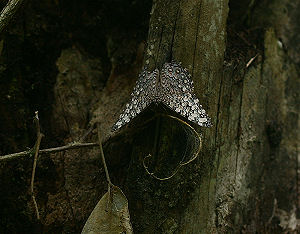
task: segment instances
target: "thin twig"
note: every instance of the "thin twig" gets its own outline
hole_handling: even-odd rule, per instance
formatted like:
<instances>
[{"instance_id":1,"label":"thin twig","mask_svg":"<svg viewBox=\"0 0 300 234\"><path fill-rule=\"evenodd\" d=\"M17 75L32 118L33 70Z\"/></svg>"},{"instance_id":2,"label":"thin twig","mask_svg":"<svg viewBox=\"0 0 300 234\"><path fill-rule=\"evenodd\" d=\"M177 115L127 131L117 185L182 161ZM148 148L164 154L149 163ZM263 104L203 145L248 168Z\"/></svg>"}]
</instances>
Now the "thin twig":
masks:
<instances>
[{"instance_id":1,"label":"thin twig","mask_svg":"<svg viewBox=\"0 0 300 234\"><path fill-rule=\"evenodd\" d=\"M38 111L36 111L35 114L34 120L36 123L37 138L35 146L35 152L33 164L32 174L31 179L31 183L30 187L32 199L35 207L37 218L39 221L40 217L39 212L37 204L34 193L34 184L35 174L37 162L39 150L40 145L43 135L40 131L40 126L39 122Z\"/></svg>"},{"instance_id":2,"label":"thin twig","mask_svg":"<svg viewBox=\"0 0 300 234\"><path fill-rule=\"evenodd\" d=\"M46 154L59 152L67 150L75 149L79 148L98 147L99 145L98 143L94 143L90 142L92 143L73 143L63 146L45 149L39 150L38 154ZM8 161L14 159L24 157L32 154L33 150L34 149L30 149L30 150L6 155L0 156L0 162L4 161Z\"/></svg>"},{"instance_id":3,"label":"thin twig","mask_svg":"<svg viewBox=\"0 0 300 234\"><path fill-rule=\"evenodd\" d=\"M258 55L257 53L255 56L250 59L246 65L246 67L247 69Z\"/></svg>"},{"instance_id":4,"label":"thin twig","mask_svg":"<svg viewBox=\"0 0 300 234\"><path fill-rule=\"evenodd\" d=\"M58 152L68 150L80 148L91 147L95 147L99 145L98 143L94 143L90 142L92 143L72 143L64 146L52 148L47 149L43 149L38 152L41 154L53 153Z\"/></svg>"},{"instance_id":5,"label":"thin twig","mask_svg":"<svg viewBox=\"0 0 300 234\"><path fill-rule=\"evenodd\" d=\"M8 161L16 158L20 158L31 154L32 153L32 149L29 150L20 152L6 155L0 156L0 162L3 161Z\"/></svg>"},{"instance_id":6,"label":"thin twig","mask_svg":"<svg viewBox=\"0 0 300 234\"><path fill-rule=\"evenodd\" d=\"M21 2L22 4L23 0L10 0L2 10L0 14L0 35L2 34L5 29L9 24L11 20L21 5Z\"/></svg>"},{"instance_id":7,"label":"thin twig","mask_svg":"<svg viewBox=\"0 0 300 234\"><path fill-rule=\"evenodd\" d=\"M97 125L98 137L100 152L101 157L102 161L105 171L106 177L109 187L109 190L111 186L113 186L112 182L111 182L107 166L106 164L104 155L103 150L101 138L100 128L100 124L98 123Z\"/></svg>"}]
</instances>

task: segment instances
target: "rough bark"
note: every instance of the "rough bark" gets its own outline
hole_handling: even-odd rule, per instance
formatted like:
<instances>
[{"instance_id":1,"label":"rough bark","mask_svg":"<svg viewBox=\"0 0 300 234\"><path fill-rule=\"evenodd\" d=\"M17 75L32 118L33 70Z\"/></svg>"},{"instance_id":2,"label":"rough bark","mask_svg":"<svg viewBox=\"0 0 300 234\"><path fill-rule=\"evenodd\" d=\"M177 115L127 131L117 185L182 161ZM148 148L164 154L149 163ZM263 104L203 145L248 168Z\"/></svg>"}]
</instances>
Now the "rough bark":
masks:
<instances>
[{"instance_id":1,"label":"rough bark","mask_svg":"<svg viewBox=\"0 0 300 234\"><path fill-rule=\"evenodd\" d=\"M148 41L146 52L145 63L149 63L151 67L160 67L163 63L172 59L182 62L183 66L187 68L192 75L195 83L196 92L201 102L213 120L214 127L210 129L202 129L204 138L204 146L198 161L184 169L176 177L169 181L161 182L153 180L144 176L136 176L136 171L144 156L153 149L153 144L148 143L148 151L141 150L140 143L136 143L134 147L135 153L139 159L135 164L136 169L132 166L130 180L132 184L130 191L134 191L136 203L143 201L143 205L140 209L135 203L131 204L138 213L133 212L133 222L143 223L137 231L141 233L148 233L152 231L167 233L175 231L179 233L211 232L214 226L214 222L216 170L214 166L215 152L217 137L218 113L223 62L225 46L225 27L228 9L228 1L154 1L151 13ZM166 163L155 167L163 167L166 171L174 158L180 159L182 152L179 146L184 147L184 141L177 141L173 139L181 130L173 123L168 124L165 119L160 126L159 139L163 142L157 144L158 156L165 158ZM135 177L139 178L138 182L140 186L135 185ZM143 187L148 189L141 194ZM146 214L142 212L147 210Z\"/></svg>"},{"instance_id":2,"label":"rough bark","mask_svg":"<svg viewBox=\"0 0 300 234\"><path fill-rule=\"evenodd\" d=\"M100 122L104 139L104 151L113 183L119 186L128 198L134 233L299 233L299 160L300 124L299 79L300 67L299 39L300 31L298 23L300 2L292 0L252 1L202 0L154 0L150 10L148 1L109 1L97 2L95 6L81 1L78 6L71 1L50 1L44 4L36 2L28 4L15 26L9 29L0 45L0 76L7 78L0 85L3 95L1 109L1 152L22 151L34 138L26 126L30 125L29 116L38 108L47 146L51 147L78 140L86 130L89 123ZM30 178L31 162L26 158L0 164L1 186L0 209L0 233L28 232L35 233L79 233L85 221L107 188L97 149L74 149L68 152L45 155L38 161L35 183L36 197L41 216L41 224L35 220L33 205L28 192ZM145 156L152 153L149 168L158 175L165 176L171 173L183 156L188 156L194 149L186 147L193 138L178 122L162 117L156 117L155 113L167 110L159 106L152 106L112 138L110 129L129 97L142 63L153 69L172 59L181 62L192 74L196 93L201 103L213 120L213 128L196 128L203 136L203 147L198 159L180 170L171 180L158 181L146 174L142 163ZM148 26L148 11L150 16L147 44L144 49L145 32ZM95 140L96 136L92 135L89 140Z\"/></svg>"}]
</instances>

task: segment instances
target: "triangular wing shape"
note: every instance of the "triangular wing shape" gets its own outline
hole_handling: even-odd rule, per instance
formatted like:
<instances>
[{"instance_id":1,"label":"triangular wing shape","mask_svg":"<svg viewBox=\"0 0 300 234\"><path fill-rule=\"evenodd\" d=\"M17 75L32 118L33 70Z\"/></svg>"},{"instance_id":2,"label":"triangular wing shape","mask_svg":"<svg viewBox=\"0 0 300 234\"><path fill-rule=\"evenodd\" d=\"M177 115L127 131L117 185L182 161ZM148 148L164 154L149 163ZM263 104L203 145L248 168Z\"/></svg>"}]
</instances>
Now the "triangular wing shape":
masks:
<instances>
[{"instance_id":1,"label":"triangular wing shape","mask_svg":"<svg viewBox=\"0 0 300 234\"><path fill-rule=\"evenodd\" d=\"M165 63L161 71L161 78L160 85L159 89L161 89L159 93L161 93L160 98L163 103L170 108L184 117L200 126L211 127L211 120L210 118L200 104L198 99L194 93L193 80L192 82L191 76L186 69L182 68L181 65L174 62L169 63Z\"/></svg>"},{"instance_id":2,"label":"triangular wing shape","mask_svg":"<svg viewBox=\"0 0 300 234\"><path fill-rule=\"evenodd\" d=\"M127 103L125 108L120 116L118 120L113 126L112 130L115 131L119 129L126 124L132 119L137 116L140 112L147 108L155 98L157 80L159 73L158 69L156 69L152 72L148 72L148 71L144 69L139 75L139 77L136 83L136 85L132 93L131 94L131 102Z\"/></svg>"}]
</instances>

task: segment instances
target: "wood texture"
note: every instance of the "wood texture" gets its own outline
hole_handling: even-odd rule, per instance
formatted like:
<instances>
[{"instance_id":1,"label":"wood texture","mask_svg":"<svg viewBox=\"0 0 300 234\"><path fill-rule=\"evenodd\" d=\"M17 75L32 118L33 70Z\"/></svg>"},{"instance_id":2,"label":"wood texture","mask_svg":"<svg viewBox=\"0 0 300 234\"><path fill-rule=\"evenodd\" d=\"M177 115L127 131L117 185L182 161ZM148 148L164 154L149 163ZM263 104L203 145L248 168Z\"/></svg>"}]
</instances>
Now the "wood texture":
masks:
<instances>
[{"instance_id":1,"label":"wood texture","mask_svg":"<svg viewBox=\"0 0 300 234\"><path fill-rule=\"evenodd\" d=\"M259 54L255 65L246 66L249 60L242 59L237 62L224 63L224 56L226 36L226 24L228 9L228 1L153 1L145 63L153 67L159 67L166 61L173 59L181 62L192 73L198 97L213 120L214 128L202 130L204 134L204 149L196 166L188 169L178 178L168 182L167 189L151 184L145 179L138 179L143 185L137 188L147 187L167 196L184 197L177 205L176 212L164 204L164 199L158 199L154 196L143 202L147 211L142 217L135 217L134 222L144 224L141 233L146 233L152 230L159 230L164 233L197 233L218 233L239 232L243 229L246 233L267 232L274 229L274 220L280 219L280 229L294 231L299 227L299 220L292 220L297 204L297 154L298 130L290 125L299 126L299 106L289 100L298 92L289 85L299 86L294 65L285 61L287 58L273 28L267 29L264 36L263 48L264 54ZM166 128L160 124L160 139L164 139L164 143L155 145L162 147L173 143L170 133L175 129L165 121ZM144 153L138 142L132 157L141 158ZM183 189L175 183L192 185L190 191L173 193L177 189ZM146 219L147 215L154 210L157 218ZM160 206L160 211L145 204L150 203ZM133 209L139 214L139 210L132 200ZM281 208L290 209L280 216ZM162 157L173 157L172 153ZM289 220L287 224L282 221L286 218ZM276 205L279 200L282 207ZM144 219L149 220L146 226Z\"/></svg>"},{"instance_id":2,"label":"wood texture","mask_svg":"<svg viewBox=\"0 0 300 234\"><path fill-rule=\"evenodd\" d=\"M148 225L144 225L144 230L137 230L145 233L154 230L165 232L171 232L175 226L178 233L196 233L200 232L207 233L214 231L215 221L215 204L218 154L215 153L220 141L218 137L219 129L219 108L223 62L225 47L226 22L228 10L228 1L154 1L152 7L145 61L152 68L159 67L165 62L173 59L183 64L192 75L199 100L213 120L213 127L209 129L201 128L204 138L204 149L196 163L183 170L180 176L166 182L165 189L163 185L156 185L154 180L150 186L147 177L141 182L145 186L149 186L154 190L158 190L163 198L159 199L154 196L152 200L153 204L160 203L161 209L149 208L156 211L157 220L153 217L147 222L153 222ZM167 158L183 156L175 152L178 145L172 136L178 127L165 121L160 126L159 136L161 143L156 144L159 156ZM176 200L176 205L180 206L174 214L174 208L164 204L165 198L169 196ZM139 149L136 157L140 158L145 156L146 152ZM134 222L143 223L139 217L134 217ZM184 189L185 185L190 187L190 191Z\"/></svg>"}]
</instances>

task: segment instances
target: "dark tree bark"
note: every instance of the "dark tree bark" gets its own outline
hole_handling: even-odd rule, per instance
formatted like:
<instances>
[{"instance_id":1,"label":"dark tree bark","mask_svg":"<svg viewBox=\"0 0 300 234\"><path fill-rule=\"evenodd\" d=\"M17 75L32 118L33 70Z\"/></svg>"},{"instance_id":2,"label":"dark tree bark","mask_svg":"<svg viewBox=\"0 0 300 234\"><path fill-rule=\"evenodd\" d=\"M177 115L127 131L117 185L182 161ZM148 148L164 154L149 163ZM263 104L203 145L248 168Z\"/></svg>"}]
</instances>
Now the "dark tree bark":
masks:
<instances>
[{"instance_id":1,"label":"dark tree bark","mask_svg":"<svg viewBox=\"0 0 300 234\"><path fill-rule=\"evenodd\" d=\"M40 108L41 123L46 136L44 146L62 145L81 138L90 123L100 122L104 142L104 149L112 181L122 189L128 199L132 224L135 233L296 233L300 231L299 210L300 201L299 182L299 114L300 32L299 23L300 1L290 0L257 1L197 0L153 0L152 9L147 1L128 1L102 1L91 4L81 2L79 6L70 1L39 3L28 3L15 24L3 37L3 50L0 43L1 67L0 74L8 81L0 84L3 93L1 109L1 132L7 131L9 135L1 134L2 143L0 152L20 151L34 139L33 134L25 130L31 112ZM41 222L38 227L45 233L79 233L90 213L107 188L104 171L100 163L98 148L90 149L80 149L41 156L38 162L36 184L36 198L40 210ZM195 127L203 135L203 147L197 159L184 167L170 180L162 181L155 180L144 171L143 160L150 153L149 169L161 176L169 176L183 156L189 157L193 152L193 137L179 122L154 114L160 112L173 113L160 106L152 106L114 136L109 130L129 98L137 76L143 64L153 69L172 59L182 63L192 75L196 94L214 123L212 128ZM32 202L27 192L30 178L31 160L26 158L0 163L1 189L0 206L0 233L32 232L37 226ZM17 131L17 125L22 130L19 138L12 135ZM11 52L17 53L21 61L15 61ZM28 92L28 86L36 84L38 88ZM96 142L97 136L92 134L87 140ZM9 118L17 111L21 119ZM34 51L37 58L26 61ZM45 63L40 64L40 58L45 58ZM21 121L27 118L26 124ZM35 99L42 96L42 100Z\"/></svg>"}]
</instances>

